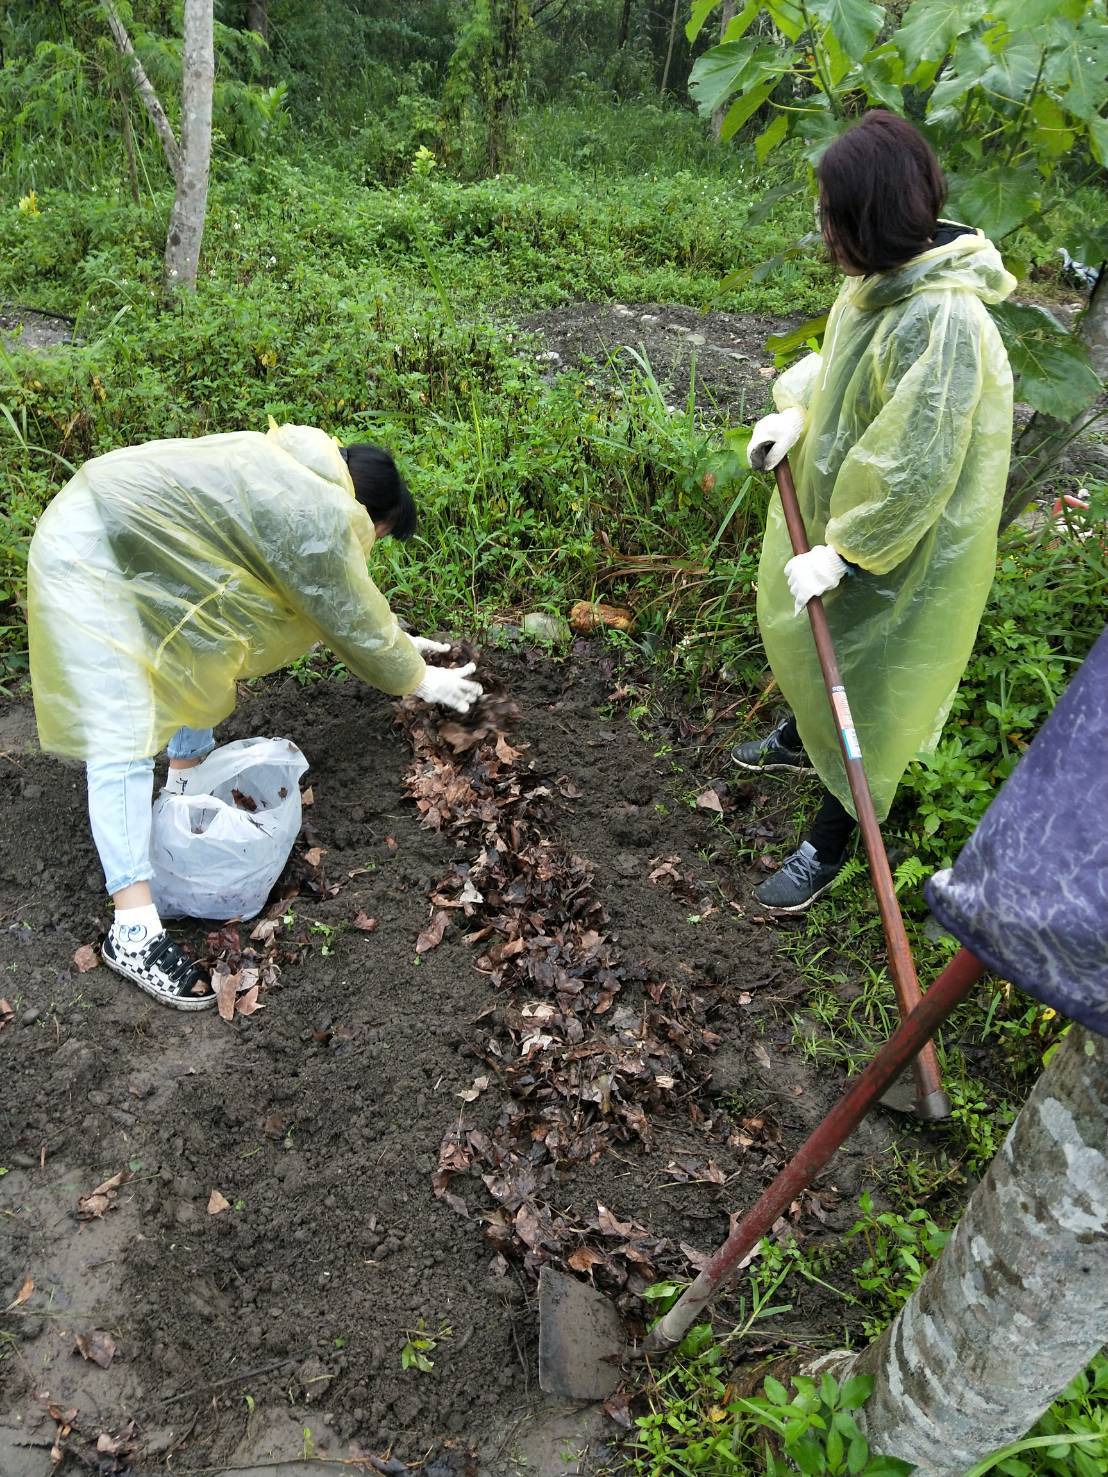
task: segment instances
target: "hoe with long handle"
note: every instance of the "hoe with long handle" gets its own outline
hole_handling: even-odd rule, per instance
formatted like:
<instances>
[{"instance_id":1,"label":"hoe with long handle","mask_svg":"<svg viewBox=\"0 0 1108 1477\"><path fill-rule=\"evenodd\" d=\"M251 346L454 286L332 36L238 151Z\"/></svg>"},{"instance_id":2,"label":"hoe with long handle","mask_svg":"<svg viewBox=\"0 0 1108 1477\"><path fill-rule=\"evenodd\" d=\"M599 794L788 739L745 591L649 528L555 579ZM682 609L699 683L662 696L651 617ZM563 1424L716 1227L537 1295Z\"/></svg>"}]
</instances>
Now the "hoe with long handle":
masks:
<instances>
[{"instance_id":1,"label":"hoe with long handle","mask_svg":"<svg viewBox=\"0 0 1108 1477\"><path fill-rule=\"evenodd\" d=\"M872 799L845 689L842 683L822 599L813 596L806 607L864 844L887 944L890 970L902 1020L920 1003L921 993ZM912 1068L916 1091L916 1114L923 1120L948 1118L951 1108L942 1084L935 1048L930 1042L913 1061ZM787 457L774 468L778 489L793 551L799 555L810 549Z\"/></svg>"},{"instance_id":2,"label":"hoe with long handle","mask_svg":"<svg viewBox=\"0 0 1108 1477\"><path fill-rule=\"evenodd\" d=\"M925 995L921 994L821 600L812 598L807 607L879 903L902 1023L731 1233L680 1298L638 1347L628 1346L615 1306L593 1287L546 1266L540 1277L539 1377L543 1391L584 1399L603 1399L618 1386L625 1362L672 1348L801 1191L809 1185L904 1068L911 1063L917 1087L917 1113L932 1120L949 1114L931 1038L985 971L979 958L962 948ZM794 553L807 552L809 546L787 460L776 467L778 487Z\"/></svg>"}]
</instances>

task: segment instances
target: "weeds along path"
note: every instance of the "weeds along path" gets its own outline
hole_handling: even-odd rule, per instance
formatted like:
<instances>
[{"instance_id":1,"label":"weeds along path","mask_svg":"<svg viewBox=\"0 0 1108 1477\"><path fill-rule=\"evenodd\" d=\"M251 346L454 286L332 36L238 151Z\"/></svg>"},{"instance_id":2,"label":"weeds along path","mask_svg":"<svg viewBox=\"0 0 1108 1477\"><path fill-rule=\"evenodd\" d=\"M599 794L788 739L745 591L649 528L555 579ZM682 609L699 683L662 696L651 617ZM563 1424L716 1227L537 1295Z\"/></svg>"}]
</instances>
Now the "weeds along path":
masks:
<instances>
[{"instance_id":1,"label":"weeds along path","mask_svg":"<svg viewBox=\"0 0 1108 1477\"><path fill-rule=\"evenodd\" d=\"M535 1400L535 1269L546 1258L592 1279L640 1317L639 1293L657 1276L684 1277L727 1230L729 1211L750 1202L839 1089L794 1054L786 1009L802 988L773 935L730 906L741 885L712 855L720 822L686 806L621 707L626 696L602 650L580 642L564 664L530 651L481 657L493 699L466 725L393 703L353 682L279 680L246 693L220 739L274 732L298 742L312 762L308 844L293 873L300 893L276 907L275 960L255 1013L228 1021L166 1012L101 968L80 975L72 960L106 922L78 773L35 752L23 708L9 707L0 734L0 920L0 1132L0 1470L8 1477L44 1477L54 1440L115 1472L246 1464L304 1454L428 1462L427 1473L461 1473L481 1446L480 1472L505 1473ZM791 1221L804 1239L850 1224L858 1188L890 1137L879 1121L845 1151ZM792 1314L759 1331L759 1341L837 1337L844 1312L805 1289ZM115 1350L104 1368L74 1352L77 1335L107 1334ZM81 1218L77 1202L124 1171L98 1216Z\"/></svg>"}]
</instances>

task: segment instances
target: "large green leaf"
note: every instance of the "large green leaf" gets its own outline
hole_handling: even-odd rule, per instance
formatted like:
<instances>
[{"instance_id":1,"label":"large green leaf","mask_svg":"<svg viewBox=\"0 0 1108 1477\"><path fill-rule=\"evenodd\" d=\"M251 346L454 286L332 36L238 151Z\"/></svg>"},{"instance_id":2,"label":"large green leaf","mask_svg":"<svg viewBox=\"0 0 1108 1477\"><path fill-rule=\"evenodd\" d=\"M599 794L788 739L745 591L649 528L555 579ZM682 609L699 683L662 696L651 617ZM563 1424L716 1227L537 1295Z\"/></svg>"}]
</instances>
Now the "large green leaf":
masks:
<instances>
[{"instance_id":1,"label":"large green leaf","mask_svg":"<svg viewBox=\"0 0 1108 1477\"><path fill-rule=\"evenodd\" d=\"M947 121L956 117L955 106L987 73L993 61L992 55L981 39L974 37L964 37L955 46L950 66L932 90L926 110L928 119L933 122Z\"/></svg>"},{"instance_id":2,"label":"large green leaf","mask_svg":"<svg viewBox=\"0 0 1108 1477\"><path fill-rule=\"evenodd\" d=\"M767 337L765 346L767 351L773 354L778 367L782 367L800 350L806 348L811 339L822 341L829 314L825 312L819 316L806 320L788 332Z\"/></svg>"},{"instance_id":3,"label":"large green leaf","mask_svg":"<svg viewBox=\"0 0 1108 1477\"><path fill-rule=\"evenodd\" d=\"M828 25L846 53L853 58L860 58L871 46L884 20L884 7L867 0L809 0L808 10Z\"/></svg>"},{"instance_id":4,"label":"large green leaf","mask_svg":"<svg viewBox=\"0 0 1108 1477\"><path fill-rule=\"evenodd\" d=\"M722 0L694 0L691 9L690 18L685 27L687 40L691 43L695 41L708 17L720 4Z\"/></svg>"},{"instance_id":5,"label":"large green leaf","mask_svg":"<svg viewBox=\"0 0 1108 1477\"><path fill-rule=\"evenodd\" d=\"M764 131L754 141L755 150L759 163L764 164L767 157L788 136L789 126L789 114L779 111Z\"/></svg>"},{"instance_id":6,"label":"large green leaf","mask_svg":"<svg viewBox=\"0 0 1108 1477\"><path fill-rule=\"evenodd\" d=\"M778 76L773 76L746 90L731 104L724 118L720 131L720 139L724 142L729 141L767 100L777 84Z\"/></svg>"},{"instance_id":7,"label":"large green leaf","mask_svg":"<svg viewBox=\"0 0 1108 1477\"><path fill-rule=\"evenodd\" d=\"M1086 0L991 0L990 14L1005 21L1012 31L1029 31L1060 15L1075 20L1082 16L1086 7Z\"/></svg>"},{"instance_id":8,"label":"large green leaf","mask_svg":"<svg viewBox=\"0 0 1108 1477\"><path fill-rule=\"evenodd\" d=\"M757 203L748 213L743 224L747 227L753 227L760 224L771 216L777 204L781 201L806 191L808 187L804 179L795 179L773 188L761 195Z\"/></svg>"},{"instance_id":9,"label":"large green leaf","mask_svg":"<svg viewBox=\"0 0 1108 1477\"><path fill-rule=\"evenodd\" d=\"M775 78L788 69L789 56L776 47L748 39L719 44L706 52L695 63L690 74L689 89L702 115L708 116L736 92L761 82L768 74Z\"/></svg>"},{"instance_id":10,"label":"large green leaf","mask_svg":"<svg viewBox=\"0 0 1108 1477\"><path fill-rule=\"evenodd\" d=\"M1086 223L1069 227L1063 238L1064 243L1074 258L1082 263L1097 266L1108 260L1108 223L1093 224Z\"/></svg>"},{"instance_id":11,"label":"large green leaf","mask_svg":"<svg viewBox=\"0 0 1108 1477\"><path fill-rule=\"evenodd\" d=\"M794 115L794 128L805 142L805 158L814 165L834 140L850 126L851 119L838 117L828 110L818 109L809 109Z\"/></svg>"},{"instance_id":12,"label":"large green leaf","mask_svg":"<svg viewBox=\"0 0 1108 1477\"><path fill-rule=\"evenodd\" d=\"M989 310L1002 335L1013 372L1018 377L1018 396L1035 409L1065 422L1070 422L1091 404L1100 392L1101 384L1079 339L1043 309L1003 302Z\"/></svg>"},{"instance_id":13,"label":"large green leaf","mask_svg":"<svg viewBox=\"0 0 1108 1477\"><path fill-rule=\"evenodd\" d=\"M1041 204L1041 174L1031 166L1017 167L994 165L968 177L960 178L952 192L960 218L978 227L994 240L1000 240L1037 212Z\"/></svg>"},{"instance_id":14,"label":"large green leaf","mask_svg":"<svg viewBox=\"0 0 1108 1477\"><path fill-rule=\"evenodd\" d=\"M791 41L795 42L806 28L806 21L801 7L792 0L766 0L766 6L777 29Z\"/></svg>"},{"instance_id":15,"label":"large green leaf","mask_svg":"<svg viewBox=\"0 0 1108 1477\"><path fill-rule=\"evenodd\" d=\"M1044 81L1074 115L1085 120L1098 115L1108 97L1108 22L1086 20L1079 26L1064 18L1056 18L1045 27L1042 34L1049 48L1044 70Z\"/></svg>"},{"instance_id":16,"label":"large green leaf","mask_svg":"<svg viewBox=\"0 0 1108 1477\"><path fill-rule=\"evenodd\" d=\"M773 256L753 265L743 267L731 273L723 279L719 286L719 292L723 292L743 286L762 282L786 262L808 253L822 239L814 232L806 235Z\"/></svg>"},{"instance_id":17,"label":"large green leaf","mask_svg":"<svg viewBox=\"0 0 1108 1477\"><path fill-rule=\"evenodd\" d=\"M902 85L904 81L904 67L900 55L891 42L871 52L863 59L859 74L859 80L871 100L896 113L902 113L904 109Z\"/></svg>"},{"instance_id":18,"label":"large green leaf","mask_svg":"<svg viewBox=\"0 0 1108 1477\"><path fill-rule=\"evenodd\" d=\"M1073 143L1076 135L1059 103L1050 95L1040 92L1033 100L1028 111L1030 121L1034 126L1028 132L1029 141L1040 159L1058 159L1067 154Z\"/></svg>"},{"instance_id":19,"label":"large green leaf","mask_svg":"<svg viewBox=\"0 0 1108 1477\"><path fill-rule=\"evenodd\" d=\"M997 98L1016 103L1024 102L1038 79L1040 66L1044 64L1044 45L1030 35L1013 40L1003 28L997 28L984 38L993 53L993 61L981 79L981 86Z\"/></svg>"},{"instance_id":20,"label":"large green leaf","mask_svg":"<svg viewBox=\"0 0 1108 1477\"><path fill-rule=\"evenodd\" d=\"M1099 164L1103 166L1108 166L1108 119L1098 116L1088 118L1087 123L1092 153Z\"/></svg>"},{"instance_id":21,"label":"large green leaf","mask_svg":"<svg viewBox=\"0 0 1108 1477\"><path fill-rule=\"evenodd\" d=\"M939 62L956 38L964 33L985 11L985 0L914 0L893 40L904 59L906 70L910 75L923 60Z\"/></svg>"}]
</instances>

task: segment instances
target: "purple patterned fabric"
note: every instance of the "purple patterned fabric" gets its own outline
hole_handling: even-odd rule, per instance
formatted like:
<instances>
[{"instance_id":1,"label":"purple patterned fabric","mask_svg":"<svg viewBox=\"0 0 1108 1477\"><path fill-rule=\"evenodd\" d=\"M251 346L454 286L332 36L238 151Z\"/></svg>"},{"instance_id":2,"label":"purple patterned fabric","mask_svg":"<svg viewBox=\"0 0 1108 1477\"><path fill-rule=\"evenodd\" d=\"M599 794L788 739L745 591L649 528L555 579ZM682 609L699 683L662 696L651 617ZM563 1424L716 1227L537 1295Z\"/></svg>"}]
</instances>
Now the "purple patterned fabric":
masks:
<instances>
[{"instance_id":1,"label":"purple patterned fabric","mask_svg":"<svg viewBox=\"0 0 1108 1477\"><path fill-rule=\"evenodd\" d=\"M925 896L938 921L993 970L1039 1000L1101 1035L1108 1035L1108 629L1100 637L1063 696L989 808L953 867L939 872L926 885Z\"/></svg>"}]
</instances>

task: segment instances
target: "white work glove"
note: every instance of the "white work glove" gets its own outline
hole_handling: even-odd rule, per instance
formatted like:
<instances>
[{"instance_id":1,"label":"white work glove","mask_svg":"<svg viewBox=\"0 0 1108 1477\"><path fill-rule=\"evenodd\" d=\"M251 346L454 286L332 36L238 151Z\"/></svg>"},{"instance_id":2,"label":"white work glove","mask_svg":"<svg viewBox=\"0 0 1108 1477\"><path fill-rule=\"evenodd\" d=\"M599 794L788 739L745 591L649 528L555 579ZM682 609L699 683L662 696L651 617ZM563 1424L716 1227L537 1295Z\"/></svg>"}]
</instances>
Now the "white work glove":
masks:
<instances>
[{"instance_id":1,"label":"white work glove","mask_svg":"<svg viewBox=\"0 0 1108 1477\"><path fill-rule=\"evenodd\" d=\"M467 680L477 665L473 661L458 668L427 667L424 678L413 695L427 702L450 708L462 714L466 714L483 693L483 689L477 681Z\"/></svg>"},{"instance_id":2,"label":"white work glove","mask_svg":"<svg viewBox=\"0 0 1108 1477\"><path fill-rule=\"evenodd\" d=\"M446 653L452 649L452 644L448 642L438 642L430 639L412 635L410 639L420 653L425 655L430 653L439 654Z\"/></svg>"},{"instance_id":3,"label":"white work glove","mask_svg":"<svg viewBox=\"0 0 1108 1477\"><path fill-rule=\"evenodd\" d=\"M810 598L821 595L837 586L848 571L848 565L830 545L822 544L814 547L806 553L795 556L786 562L784 571L789 588L795 602L795 614L801 614Z\"/></svg>"},{"instance_id":4,"label":"white work glove","mask_svg":"<svg viewBox=\"0 0 1108 1477\"><path fill-rule=\"evenodd\" d=\"M799 439L804 429L806 418L805 412L796 406L783 411L772 413L760 419L755 425L747 450L748 461L751 468L757 470L769 470L775 467Z\"/></svg>"}]
</instances>

